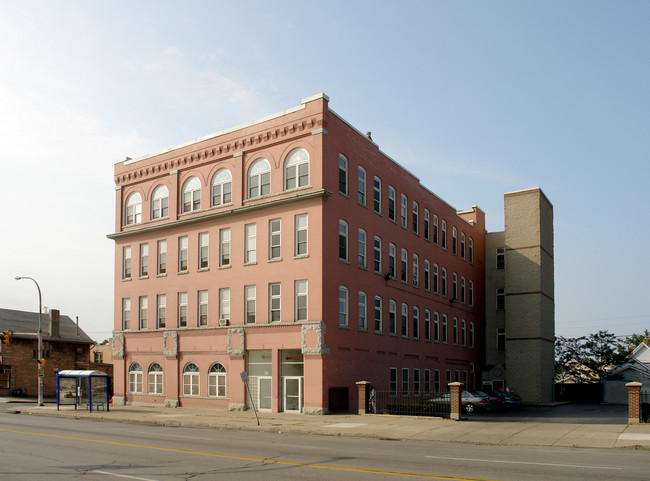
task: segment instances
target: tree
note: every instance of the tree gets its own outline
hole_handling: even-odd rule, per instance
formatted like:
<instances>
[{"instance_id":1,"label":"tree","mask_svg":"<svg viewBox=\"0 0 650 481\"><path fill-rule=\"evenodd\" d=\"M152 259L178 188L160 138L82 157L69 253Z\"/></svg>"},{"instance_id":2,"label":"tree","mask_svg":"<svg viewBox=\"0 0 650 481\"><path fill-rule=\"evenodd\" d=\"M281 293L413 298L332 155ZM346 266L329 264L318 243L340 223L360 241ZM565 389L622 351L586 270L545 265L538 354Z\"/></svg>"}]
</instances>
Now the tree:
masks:
<instances>
[{"instance_id":1,"label":"tree","mask_svg":"<svg viewBox=\"0 0 650 481\"><path fill-rule=\"evenodd\" d=\"M584 342L585 356L582 361L583 366L591 371L591 376L594 382L602 382L607 372L613 367L619 364L624 360L617 351L618 342L614 334L605 330L601 330L588 336Z\"/></svg>"},{"instance_id":2,"label":"tree","mask_svg":"<svg viewBox=\"0 0 650 481\"><path fill-rule=\"evenodd\" d=\"M555 350L556 380L560 382L572 381L580 383L589 383L602 382L607 372L613 367L624 361L625 356L619 353L617 340L614 334L606 330L602 330L584 337L570 338L556 337Z\"/></svg>"},{"instance_id":3,"label":"tree","mask_svg":"<svg viewBox=\"0 0 650 481\"><path fill-rule=\"evenodd\" d=\"M646 328L642 334L633 334L630 336L626 336L624 340L619 342L616 348L617 350L617 354L621 356L625 359L643 340L645 338L650 338L650 331Z\"/></svg>"},{"instance_id":4,"label":"tree","mask_svg":"<svg viewBox=\"0 0 650 481\"><path fill-rule=\"evenodd\" d=\"M583 374L580 369L580 364L578 360L583 358L583 348L582 344L585 338L584 337L574 338L567 338L560 336L555 339L555 377L556 381L562 383L568 381L582 381Z\"/></svg>"}]
</instances>

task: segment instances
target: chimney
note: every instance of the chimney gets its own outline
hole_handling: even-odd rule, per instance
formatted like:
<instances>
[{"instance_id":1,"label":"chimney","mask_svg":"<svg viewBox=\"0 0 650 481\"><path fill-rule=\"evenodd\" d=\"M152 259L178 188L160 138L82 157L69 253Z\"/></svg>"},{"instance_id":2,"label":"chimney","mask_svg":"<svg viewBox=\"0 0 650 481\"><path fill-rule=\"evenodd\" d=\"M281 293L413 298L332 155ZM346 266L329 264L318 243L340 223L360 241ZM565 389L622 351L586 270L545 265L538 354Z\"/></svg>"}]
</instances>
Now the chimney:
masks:
<instances>
[{"instance_id":1,"label":"chimney","mask_svg":"<svg viewBox=\"0 0 650 481\"><path fill-rule=\"evenodd\" d=\"M49 327L49 337L60 337L60 311L57 309L50 309L49 314L50 318Z\"/></svg>"},{"instance_id":2,"label":"chimney","mask_svg":"<svg viewBox=\"0 0 650 481\"><path fill-rule=\"evenodd\" d=\"M647 347L649 345L648 341L648 337L646 336L645 335L642 341Z\"/></svg>"}]
</instances>

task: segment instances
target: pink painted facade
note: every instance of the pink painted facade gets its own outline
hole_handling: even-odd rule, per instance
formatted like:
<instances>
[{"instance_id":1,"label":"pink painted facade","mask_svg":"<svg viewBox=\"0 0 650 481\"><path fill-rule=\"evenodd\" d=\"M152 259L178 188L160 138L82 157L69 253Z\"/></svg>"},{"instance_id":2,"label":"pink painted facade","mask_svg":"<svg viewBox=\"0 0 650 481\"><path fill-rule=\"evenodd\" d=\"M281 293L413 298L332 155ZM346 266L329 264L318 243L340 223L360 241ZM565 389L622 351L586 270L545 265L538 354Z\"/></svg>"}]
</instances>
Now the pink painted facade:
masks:
<instances>
[{"instance_id":1,"label":"pink painted facade","mask_svg":"<svg viewBox=\"0 0 650 481\"><path fill-rule=\"evenodd\" d=\"M141 159L121 161L115 165L116 199L115 250L115 401L241 409L250 404L240 373L247 372L255 406L268 410L319 413L357 405L357 381L369 381L379 389L406 387L423 392L444 389L451 380L479 386L484 330L485 215L479 208L458 212L420 184L419 180L380 151L377 145L328 109L328 98L322 94L303 100L299 107ZM335 402L330 398L331 391L340 394Z\"/></svg>"}]
</instances>

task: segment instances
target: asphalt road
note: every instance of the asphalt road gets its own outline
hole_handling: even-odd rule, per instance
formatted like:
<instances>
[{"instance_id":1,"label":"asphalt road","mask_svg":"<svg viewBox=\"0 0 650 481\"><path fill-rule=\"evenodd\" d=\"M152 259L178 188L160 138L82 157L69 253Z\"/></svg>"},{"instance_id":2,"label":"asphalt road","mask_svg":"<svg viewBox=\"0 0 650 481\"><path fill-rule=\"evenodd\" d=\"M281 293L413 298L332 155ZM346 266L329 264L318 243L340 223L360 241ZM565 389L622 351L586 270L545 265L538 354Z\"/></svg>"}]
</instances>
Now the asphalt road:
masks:
<instances>
[{"instance_id":1,"label":"asphalt road","mask_svg":"<svg viewBox=\"0 0 650 481\"><path fill-rule=\"evenodd\" d=\"M489 446L301 435L153 426L0 413L0 479L4 481L72 480L109 481L131 480L154 481L181 480L329 480L356 481L419 478L424 479L513 481L532 480L647 481L648 452L627 450Z\"/></svg>"}]
</instances>

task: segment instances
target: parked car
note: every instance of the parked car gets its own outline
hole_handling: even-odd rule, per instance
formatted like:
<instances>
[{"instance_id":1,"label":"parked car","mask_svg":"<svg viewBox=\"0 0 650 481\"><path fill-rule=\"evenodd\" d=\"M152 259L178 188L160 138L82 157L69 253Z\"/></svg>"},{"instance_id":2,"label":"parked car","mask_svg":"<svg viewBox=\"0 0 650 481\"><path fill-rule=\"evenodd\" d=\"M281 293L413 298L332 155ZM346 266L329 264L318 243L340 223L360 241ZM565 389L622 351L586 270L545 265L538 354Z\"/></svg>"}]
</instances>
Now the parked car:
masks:
<instances>
[{"instance_id":1,"label":"parked car","mask_svg":"<svg viewBox=\"0 0 650 481\"><path fill-rule=\"evenodd\" d=\"M520 397L514 393L510 392L491 390L483 390L489 397L492 402L495 407L503 409L507 409L516 407L520 406L522 402ZM496 401L492 401L495 396L497 399Z\"/></svg>"},{"instance_id":2,"label":"parked car","mask_svg":"<svg viewBox=\"0 0 650 481\"><path fill-rule=\"evenodd\" d=\"M487 396L482 396L476 393L464 390L461 393L461 407L464 412L468 413L472 413L476 410L479 409L488 411L492 409L492 405ZM445 393L429 399L427 402L437 404L450 405L450 393Z\"/></svg>"}]
</instances>

